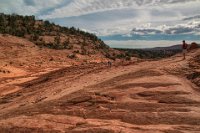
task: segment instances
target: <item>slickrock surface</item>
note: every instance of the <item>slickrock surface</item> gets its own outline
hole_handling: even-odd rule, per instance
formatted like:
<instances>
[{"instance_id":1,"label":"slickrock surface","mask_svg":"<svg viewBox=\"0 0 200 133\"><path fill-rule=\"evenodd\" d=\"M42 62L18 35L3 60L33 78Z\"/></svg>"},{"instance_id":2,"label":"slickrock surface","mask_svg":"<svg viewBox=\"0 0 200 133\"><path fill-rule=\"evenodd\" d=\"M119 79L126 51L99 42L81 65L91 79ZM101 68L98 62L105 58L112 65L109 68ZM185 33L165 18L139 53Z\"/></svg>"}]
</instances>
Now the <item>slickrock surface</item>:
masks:
<instances>
[{"instance_id":1,"label":"slickrock surface","mask_svg":"<svg viewBox=\"0 0 200 133\"><path fill-rule=\"evenodd\" d=\"M181 54L170 58L157 61L153 61L133 62L128 65L117 65L110 68L104 64L91 63L93 64L66 67L42 74L35 73L35 76L26 73L26 71L16 69L19 75L15 78L14 75L1 77L0 82L0 133L14 132L55 133L59 132L74 133L200 133L200 93L199 74L200 66L199 61L200 50L196 50L189 53L186 60L182 60Z\"/></svg>"}]
</instances>

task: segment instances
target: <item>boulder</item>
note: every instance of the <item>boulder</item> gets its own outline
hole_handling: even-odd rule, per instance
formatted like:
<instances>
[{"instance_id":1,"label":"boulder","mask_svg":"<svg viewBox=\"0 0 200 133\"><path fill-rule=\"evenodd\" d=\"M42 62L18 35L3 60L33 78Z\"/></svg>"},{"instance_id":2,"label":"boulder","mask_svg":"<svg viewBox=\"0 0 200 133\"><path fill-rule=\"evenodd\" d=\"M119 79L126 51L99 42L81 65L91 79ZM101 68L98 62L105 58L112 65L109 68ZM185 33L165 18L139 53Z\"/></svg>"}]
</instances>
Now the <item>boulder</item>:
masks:
<instances>
[{"instance_id":1,"label":"boulder","mask_svg":"<svg viewBox=\"0 0 200 133\"><path fill-rule=\"evenodd\" d=\"M193 50L199 48L199 46L196 42L192 42L194 43L191 43L189 50Z\"/></svg>"}]
</instances>

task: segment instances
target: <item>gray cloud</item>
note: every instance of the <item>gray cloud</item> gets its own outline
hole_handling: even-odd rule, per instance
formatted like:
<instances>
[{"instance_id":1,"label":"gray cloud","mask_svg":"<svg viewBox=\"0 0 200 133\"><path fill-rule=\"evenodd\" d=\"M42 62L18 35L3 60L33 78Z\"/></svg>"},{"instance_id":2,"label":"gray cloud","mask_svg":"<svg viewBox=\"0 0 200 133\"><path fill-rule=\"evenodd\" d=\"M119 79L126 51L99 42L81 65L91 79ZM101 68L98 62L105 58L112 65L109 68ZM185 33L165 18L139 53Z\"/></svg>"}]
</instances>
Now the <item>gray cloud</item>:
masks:
<instances>
[{"instance_id":1,"label":"gray cloud","mask_svg":"<svg viewBox=\"0 0 200 133\"><path fill-rule=\"evenodd\" d=\"M183 19L184 21L187 20L200 19L200 15L194 15L196 16L187 17Z\"/></svg>"},{"instance_id":2,"label":"gray cloud","mask_svg":"<svg viewBox=\"0 0 200 133\"><path fill-rule=\"evenodd\" d=\"M199 4L200 6L200 0L47 0L1 0L0 8L0 12L9 13L16 13L24 15L36 15L37 18L42 19L48 19L64 26L74 26L79 27L98 34L99 35L126 34L184 34L195 33L199 34L200 20L200 15L198 15L200 12ZM191 23L194 21L195 19L195 23Z\"/></svg>"},{"instance_id":3,"label":"gray cloud","mask_svg":"<svg viewBox=\"0 0 200 133\"><path fill-rule=\"evenodd\" d=\"M170 28L166 30L165 31L166 34L182 34L191 33L195 31L195 29L194 28L186 27L176 27L174 28Z\"/></svg>"},{"instance_id":4,"label":"gray cloud","mask_svg":"<svg viewBox=\"0 0 200 133\"><path fill-rule=\"evenodd\" d=\"M191 21L190 22L181 24L173 25L174 26L169 26L163 25L155 27L150 27L152 26L145 28L133 28L133 30L131 32L132 35L136 34L140 35L144 35L159 34L168 34L172 35L185 34L195 34L195 33L199 34L200 32L200 21L195 21L197 22ZM162 27L164 28L161 28Z\"/></svg>"},{"instance_id":5,"label":"gray cloud","mask_svg":"<svg viewBox=\"0 0 200 133\"><path fill-rule=\"evenodd\" d=\"M163 32L161 30L153 29L138 29L134 28L132 31L133 34L143 34L141 35L146 34L159 34Z\"/></svg>"},{"instance_id":6,"label":"gray cloud","mask_svg":"<svg viewBox=\"0 0 200 133\"><path fill-rule=\"evenodd\" d=\"M52 12L46 15L39 16L42 18L59 18L75 16L79 16L93 13L111 10L115 10L127 8L142 9L154 8L154 6L161 6L171 4L173 5L178 3L182 3L182 4L187 2L187 3L191 2L200 1L200 0L72 0L71 3L66 5L61 8L56 9Z\"/></svg>"},{"instance_id":7,"label":"gray cloud","mask_svg":"<svg viewBox=\"0 0 200 133\"><path fill-rule=\"evenodd\" d=\"M157 5L168 4L172 4L183 3L190 2L199 1L197 0L131 0L131 1L136 3L138 6L149 5Z\"/></svg>"},{"instance_id":8,"label":"gray cloud","mask_svg":"<svg viewBox=\"0 0 200 133\"><path fill-rule=\"evenodd\" d=\"M0 12L11 14L12 13L16 13L22 15L36 15L41 13L42 12L47 11L51 8L55 8L65 0L47 0L49 1L43 0L0 0Z\"/></svg>"},{"instance_id":9,"label":"gray cloud","mask_svg":"<svg viewBox=\"0 0 200 133\"><path fill-rule=\"evenodd\" d=\"M36 4L34 0L23 0L25 4L25 5L30 6L36 6Z\"/></svg>"},{"instance_id":10,"label":"gray cloud","mask_svg":"<svg viewBox=\"0 0 200 133\"><path fill-rule=\"evenodd\" d=\"M159 1L159 3L170 4L183 3L190 2L199 1L197 0L157 0Z\"/></svg>"}]
</instances>

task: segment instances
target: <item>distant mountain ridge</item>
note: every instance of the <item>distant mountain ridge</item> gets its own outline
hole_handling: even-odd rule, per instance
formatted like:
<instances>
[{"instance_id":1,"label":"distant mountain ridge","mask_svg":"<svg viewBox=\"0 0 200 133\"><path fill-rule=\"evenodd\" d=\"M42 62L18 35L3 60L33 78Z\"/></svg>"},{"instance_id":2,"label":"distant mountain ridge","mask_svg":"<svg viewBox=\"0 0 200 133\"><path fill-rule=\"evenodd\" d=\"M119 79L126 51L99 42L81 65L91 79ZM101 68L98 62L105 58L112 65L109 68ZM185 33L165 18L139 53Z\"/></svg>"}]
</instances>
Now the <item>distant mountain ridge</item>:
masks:
<instances>
[{"instance_id":1,"label":"distant mountain ridge","mask_svg":"<svg viewBox=\"0 0 200 133\"><path fill-rule=\"evenodd\" d=\"M182 50L182 44L176 44L178 45L174 45L166 47L162 47L148 48L144 50ZM196 44L199 48L200 46L200 44L198 44L194 42L190 43L192 44L188 44L190 48L191 45L195 46L194 45L196 46Z\"/></svg>"},{"instance_id":2,"label":"distant mountain ridge","mask_svg":"<svg viewBox=\"0 0 200 133\"><path fill-rule=\"evenodd\" d=\"M181 45L172 45L174 46L164 47L159 47L151 48L135 49L119 49L117 50L125 51L126 54L129 55L137 57L144 59L155 59L166 58L174 55L181 52L182 50L182 49Z\"/></svg>"},{"instance_id":3,"label":"distant mountain ridge","mask_svg":"<svg viewBox=\"0 0 200 133\"><path fill-rule=\"evenodd\" d=\"M181 44L176 44L178 45L174 45L166 47L161 47L149 48L143 50L181 50L182 49Z\"/></svg>"},{"instance_id":4,"label":"distant mountain ridge","mask_svg":"<svg viewBox=\"0 0 200 133\"><path fill-rule=\"evenodd\" d=\"M157 59L169 57L181 52L182 50L182 45L180 44L176 44L178 45L174 45L167 47L159 47L151 48L135 49L119 49L117 50L125 51L126 55L129 55L145 59ZM191 50L198 48L200 48L200 44L198 44L194 42L190 44L189 45L188 49Z\"/></svg>"}]
</instances>

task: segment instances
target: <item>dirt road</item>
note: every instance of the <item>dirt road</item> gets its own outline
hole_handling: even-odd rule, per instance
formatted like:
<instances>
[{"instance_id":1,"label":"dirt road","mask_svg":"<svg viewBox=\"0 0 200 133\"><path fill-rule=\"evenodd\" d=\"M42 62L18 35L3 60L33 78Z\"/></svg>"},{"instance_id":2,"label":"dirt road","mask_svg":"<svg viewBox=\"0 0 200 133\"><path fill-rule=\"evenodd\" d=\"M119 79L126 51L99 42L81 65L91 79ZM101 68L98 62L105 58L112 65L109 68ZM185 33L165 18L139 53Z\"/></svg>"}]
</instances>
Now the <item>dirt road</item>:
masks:
<instances>
[{"instance_id":1,"label":"dirt road","mask_svg":"<svg viewBox=\"0 0 200 133\"><path fill-rule=\"evenodd\" d=\"M199 70L199 67L191 68L189 62L198 55L200 51L199 50L188 55L187 60L182 60L181 54L170 58L157 61L153 61L135 62L126 66L119 66L110 68L103 64L94 64L65 68L42 75L27 82L16 83L11 80L8 81L14 83L9 87L18 87L17 91L6 95L2 95L0 99L0 132L55 132L78 133L200 133L200 94L199 87L188 80L186 75Z\"/></svg>"}]
</instances>

